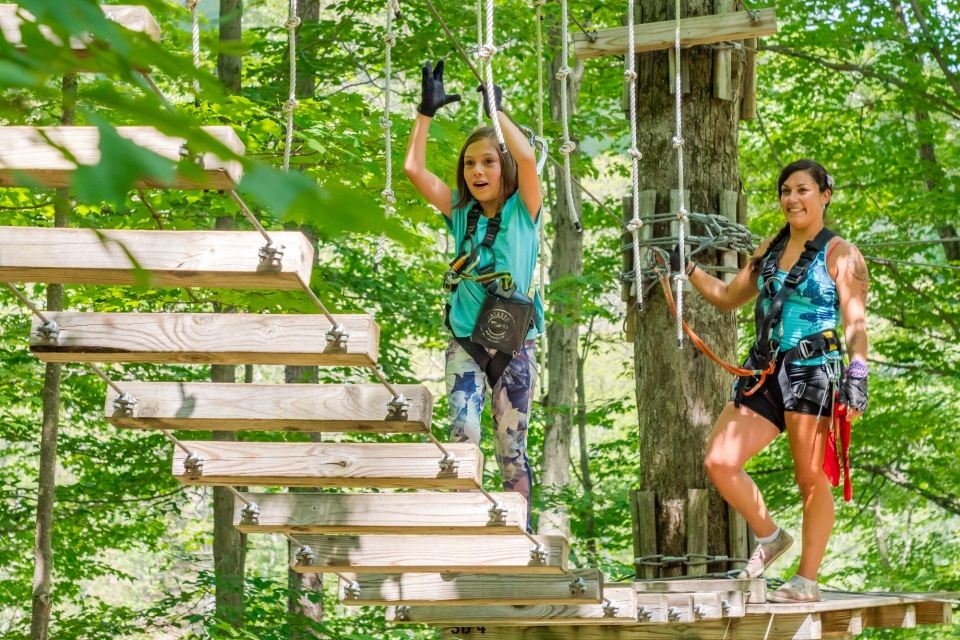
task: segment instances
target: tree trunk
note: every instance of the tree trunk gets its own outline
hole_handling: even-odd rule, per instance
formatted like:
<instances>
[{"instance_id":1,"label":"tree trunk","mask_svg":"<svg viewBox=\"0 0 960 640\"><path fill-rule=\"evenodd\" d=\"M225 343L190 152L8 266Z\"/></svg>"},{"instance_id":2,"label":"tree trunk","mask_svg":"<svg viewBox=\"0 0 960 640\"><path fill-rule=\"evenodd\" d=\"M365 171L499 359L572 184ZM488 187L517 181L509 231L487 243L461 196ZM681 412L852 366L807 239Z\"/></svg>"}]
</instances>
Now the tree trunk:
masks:
<instances>
[{"instance_id":1,"label":"tree trunk","mask_svg":"<svg viewBox=\"0 0 960 640\"><path fill-rule=\"evenodd\" d=\"M313 98L316 90L316 78L317 74L316 63L316 47L309 48L309 54L300 53L297 60L296 87L296 93L298 97L307 98ZM319 0L299 0L297 7L297 14L301 21L301 25L296 32L296 47L298 52L303 52L301 32L307 22L315 22L319 21L320 9Z\"/></svg>"},{"instance_id":2,"label":"tree trunk","mask_svg":"<svg viewBox=\"0 0 960 640\"><path fill-rule=\"evenodd\" d=\"M35 544L35 566L32 587L31 640L47 640L52 606L52 568L53 564L52 535L56 480L57 441L59 420L60 390L62 365L58 363L46 363L42 394L42 417ZM64 74L62 82L62 107L60 125L75 125L77 82L77 73ZM69 188L62 188L55 191L54 207L55 211L54 227L68 227L71 208ZM47 288L46 310L62 311L64 285L50 284Z\"/></svg>"},{"instance_id":3,"label":"tree trunk","mask_svg":"<svg viewBox=\"0 0 960 640\"><path fill-rule=\"evenodd\" d=\"M566 318L569 322L551 321L547 327L548 353L539 355L547 358L548 390L545 406L546 419L541 469L541 489L547 495L560 491L570 481L570 441L576 405L578 346L580 303L579 287L574 283L558 286L562 279L582 276L582 234L576 230L567 204L566 187L563 169L555 166L556 199L551 208L551 217L554 227L549 274L554 299L552 311L556 316ZM551 116L556 120L560 117L560 83L556 78L556 71L563 66L558 31L551 27L549 35L553 58L551 62L548 85ZM538 532L543 535L569 535L569 516L562 510L547 510L539 517ZM568 96L568 111L574 114L585 65L577 60L569 77ZM574 188L572 193L578 219L582 209L580 191Z\"/></svg>"},{"instance_id":4,"label":"tree trunk","mask_svg":"<svg viewBox=\"0 0 960 640\"><path fill-rule=\"evenodd\" d=\"M220 21L219 32L219 42L241 41L242 37L242 26L243 0L220 0L219 17ZM231 93L237 94L241 91L242 69L242 56L218 53L217 62L217 75Z\"/></svg>"},{"instance_id":5,"label":"tree trunk","mask_svg":"<svg viewBox=\"0 0 960 640\"><path fill-rule=\"evenodd\" d=\"M676 324L667 307L659 284L645 297L643 313L638 313L635 346L635 369L641 457L641 489L656 492L657 553L676 556L687 553L685 515L688 489L709 489L708 554L727 554L727 506L707 478L703 462L707 436L729 396L732 381L729 376L685 340L683 350L678 349ZM721 190L740 190L738 163L738 118L744 67L743 55L733 56L733 100L725 101L712 99L713 48L701 46L682 50L689 63L691 93L683 95L684 187L691 193L685 207L690 211L718 214ZM639 55L638 72L638 146L643 154L640 173L641 189L656 189L656 213L671 213L671 189L678 189L677 153L672 144L675 128L674 95L669 91L674 80L668 76L668 52L664 50ZM737 329L734 313L720 312L692 291L684 295L684 318L723 360L735 360ZM674 20L673 2L665 0L641 0L641 22ZM708 3L685 0L682 18L709 14ZM720 256L711 251L699 256L699 263L720 264ZM671 235L668 222L654 226L654 236ZM683 569L671 568L662 575L678 575ZM695 224L691 233L699 233Z\"/></svg>"},{"instance_id":6,"label":"tree trunk","mask_svg":"<svg viewBox=\"0 0 960 640\"><path fill-rule=\"evenodd\" d=\"M593 487L589 466L589 450L586 430L587 422L586 417L587 411L585 381L585 366L589 353L592 340L594 319L591 318L577 362L577 423L578 429L580 474L586 500L586 504L582 515L588 552L591 558L591 564L595 564L597 552L595 531Z\"/></svg>"}]
</instances>

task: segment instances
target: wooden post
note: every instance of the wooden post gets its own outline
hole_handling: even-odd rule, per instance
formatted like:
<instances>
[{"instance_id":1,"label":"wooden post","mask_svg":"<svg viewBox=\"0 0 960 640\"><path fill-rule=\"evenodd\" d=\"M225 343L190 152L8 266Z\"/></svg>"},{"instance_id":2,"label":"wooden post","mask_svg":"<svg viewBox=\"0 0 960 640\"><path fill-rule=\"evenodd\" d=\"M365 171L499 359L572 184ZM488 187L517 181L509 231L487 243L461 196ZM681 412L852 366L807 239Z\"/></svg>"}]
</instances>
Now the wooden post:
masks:
<instances>
[{"instance_id":1,"label":"wooden post","mask_svg":"<svg viewBox=\"0 0 960 640\"><path fill-rule=\"evenodd\" d=\"M682 94L689 94L691 90L690 85L689 56L681 54L681 82ZM676 71L675 50L673 47L668 50L669 59L668 84L670 94L675 94L675 89L676 85L675 78Z\"/></svg>"},{"instance_id":2,"label":"wooden post","mask_svg":"<svg viewBox=\"0 0 960 640\"><path fill-rule=\"evenodd\" d=\"M686 515L687 554L699 554L706 555L708 551L708 525L709 489L688 489L688 495ZM691 576L704 575L707 571L707 564L688 564L686 574Z\"/></svg>"},{"instance_id":3,"label":"wooden post","mask_svg":"<svg viewBox=\"0 0 960 640\"><path fill-rule=\"evenodd\" d=\"M629 494L633 535L634 559L646 556L652 556L657 554L656 535L656 522L655 493L651 491L631 490ZM655 579L659 574L657 567L640 564L635 562L635 577L639 580Z\"/></svg>"},{"instance_id":4,"label":"wooden post","mask_svg":"<svg viewBox=\"0 0 960 640\"><path fill-rule=\"evenodd\" d=\"M728 543L728 553L730 557L741 558L747 558L749 554L748 541L748 528L745 519L741 515L728 505L728 530L729 534ZM743 569L747 563L739 562L731 562L728 569Z\"/></svg>"},{"instance_id":5,"label":"wooden post","mask_svg":"<svg viewBox=\"0 0 960 640\"><path fill-rule=\"evenodd\" d=\"M745 191L741 191L738 195L737 212L737 223L748 227L748 197ZM747 264L750 258L751 257L744 254L740 254L738 261L739 268L743 269Z\"/></svg>"},{"instance_id":6,"label":"wooden post","mask_svg":"<svg viewBox=\"0 0 960 640\"><path fill-rule=\"evenodd\" d=\"M714 98L727 101L732 100L732 48L725 43L720 43L724 48L719 49L714 52L713 81L713 94ZM733 12L733 0L716 0L714 14L721 14Z\"/></svg>"},{"instance_id":7,"label":"wooden post","mask_svg":"<svg viewBox=\"0 0 960 640\"><path fill-rule=\"evenodd\" d=\"M740 109L740 120L747 121L755 119L757 114L756 103L757 75L757 50L759 47L759 38L745 38L744 43L746 50L746 65L744 81L743 94Z\"/></svg>"},{"instance_id":8,"label":"wooden post","mask_svg":"<svg viewBox=\"0 0 960 640\"><path fill-rule=\"evenodd\" d=\"M738 201L739 195L737 191L733 190L721 190L719 211L720 215L725 217L732 222L736 223L738 216ZM724 251L722 257L722 265L726 267L738 268L739 262L739 252L735 251ZM730 283L734 278L737 273L732 273L724 272L722 275L725 282Z\"/></svg>"},{"instance_id":9,"label":"wooden post","mask_svg":"<svg viewBox=\"0 0 960 640\"><path fill-rule=\"evenodd\" d=\"M679 210L679 189L671 189L670 194L670 213L677 213ZM670 221L670 232L672 237L678 237L679 233L680 223L679 219L675 219ZM692 210L690 196L690 190L684 189L684 200L685 206L688 212ZM689 237L691 233L691 227L689 221L685 223L684 230L685 236ZM684 292L692 291L694 289L688 280L684 282ZM687 253L689 253L689 246L687 246Z\"/></svg>"},{"instance_id":10,"label":"wooden post","mask_svg":"<svg viewBox=\"0 0 960 640\"><path fill-rule=\"evenodd\" d=\"M632 242L632 235L629 231L624 230L621 235L622 248L621 251L621 262L622 272L626 275L634 270L633 258L633 252L631 248L627 246ZM621 300L628 303L636 296L636 283L625 280L621 281ZM625 224L633 218L633 200L632 196L627 196L621 198L622 206L622 218Z\"/></svg>"}]
</instances>

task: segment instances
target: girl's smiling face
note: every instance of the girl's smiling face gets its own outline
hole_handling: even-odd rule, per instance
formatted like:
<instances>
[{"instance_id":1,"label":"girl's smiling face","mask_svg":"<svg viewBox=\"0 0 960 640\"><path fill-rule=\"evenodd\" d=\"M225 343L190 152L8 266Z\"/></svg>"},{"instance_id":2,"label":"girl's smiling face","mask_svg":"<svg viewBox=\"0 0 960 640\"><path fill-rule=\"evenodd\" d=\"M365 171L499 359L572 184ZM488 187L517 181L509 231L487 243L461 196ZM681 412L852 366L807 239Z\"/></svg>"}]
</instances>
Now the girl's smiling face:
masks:
<instances>
[{"instance_id":1,"label":"girl's smiling face","mask_svg":"<svg viewBox=\"0 0 960 640\"><path fill-rule=\"evenodd\" d=\"M803 229L817 223L822 223L824 208L829 202L832 195L830 191L821 191L819 185L810 173L800 170L790 175L781 187L780 197L782 210L786 217L787 222L794 228Z\"/></svg>"},{"instance_id":2,"label":"girl's smiling face","mask_svg":"<svg viewBox=\"0 0 960 640\"><path fill-rule=\"evenodd\" d=\"M501 195L502 185L501 174L502 169L497 149L493 141L487 138L482 138L469 145L464 152L464 179L472 196L480 203L498 201Z\"/></svg>"}]
</instances>

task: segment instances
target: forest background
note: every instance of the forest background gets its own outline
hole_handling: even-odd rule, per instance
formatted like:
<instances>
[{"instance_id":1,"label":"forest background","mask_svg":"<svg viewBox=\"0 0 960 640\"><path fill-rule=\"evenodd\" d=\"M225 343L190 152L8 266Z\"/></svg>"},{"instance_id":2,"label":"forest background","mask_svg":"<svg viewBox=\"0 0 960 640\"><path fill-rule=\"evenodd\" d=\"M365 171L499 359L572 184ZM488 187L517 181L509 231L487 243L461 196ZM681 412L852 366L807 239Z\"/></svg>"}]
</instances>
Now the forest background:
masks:
<instances>
[{"instance_id":1,"label":"forest background","mask_svg":"<svg viewBox=\"0 0 960 640\"><path fill-rule=\"evenodd\" d=\"M761 50L757 119L740 125L740 169L754 233L769 236L782 222L774 187L779 165L804 156L822 161L838 181L830 214L834 229L861 247L870 267L871 410L853 429L854 501L838 504L838 521L820 581L837 589L960 591L960 243L950 243L960 222L960 3L954 0L785 1L777 3L780 30ZM84 0L24 0L20 4L62 35L94 31L106 46L90 58L77 90L77 124L151 124L203 144L197 124L229 124L238 131L252 160L244 188L268 228L299 227L317 238L320 250L312 288L338 312L373 312L382 328L382 362L391 381L426 381L437 395L435 435L445 437L440 279L451 248L441 222L397 171L394 178L401 224L384 220L379 194L384 185L383 94L385 12L383 2L301 0L316 11L299 29L299 93L291 177L268 169L282 158L287 75L285 1L221 0L242 10L242 42L220 42L218 0L201 1L201 74L192 72L188 10L169 1L144 1L164 29L159 47L98 23ZM289 591L286 542L278 535L248 539L243 631L214 618L210 491L183 487L170 475L171 446L158 434L114 430L102 420L104 384L80 365L64 368L54 531L55 593L51 634L56 638L299 637L321 631L329 637L427 638L434 630L384 628L382 611L341 607L332 575L308 612ZM575 289L582 297L547 320L578 327L578 390L549 404L570 407L575 416L570 483L558 494L535 493L534 511L569 513L574 563L599 566L615 579L633 575L628 490L640 486L633 353L621 329L627 311L619 299L620 233L617 221L584 199L583 275L556 277L546 289L554 305ZM43 366L26 350L31 315L4 289L0 305L0 637L29 638ZM212 229L219 217L249 228L230 199L216 193L128 189L135 175L157 171L148 158L122 146L104 147L104 162L88 172L71 197L70 225L95 228ZM422 2L403 2L394 51L394 160L402 153L419 93L419 69L426 60L446 59L448 90L465 96L461 106L444 109L432 127L431 168L451 182L458 147L476 122L475 82ZM574 169L613 212L627 193L629 126L621 109L622 61L604 57L585 64L571 129L582 144ZM205 311L232 306L243 312L313 311L303 294L69 285L64 308L103 311ZM61 110L61 77L72 64L59 47L32 47L23 55L4 42L0 65L0 117L5 125L58 123ZM506 107L524 124L536 123L535 21L528 2L498 2L496 80L504 89ZM799 501L784 438L750 464L777 518L790 529L799 526ZM51 190L3 189L0 193L0 225L52 226L55 194ZM117 380L210 380L209 367L109 366ZM586 28L619 25L624 3L573 1L569 11ZM472 3L438 2L439 9L470 52L476 47L476 14ZM232 96L215 80L217 53L243 56L240 89ZM545 420L541 387L529 439L535 476L540 477ZM149 66L177 112L169 112L138 80L133 64ZM865 632L868 637L955 638L955 628ZM382 229L392 235L379 273L371 273L372 257ZM282 368L257 366L248 372L255 381L284 382ZM355 370L321 370L320 382L362 380ZM559 4L544 6L546 28L557 28ZM561 126L546 113L547 134L555 149ZM548 172L548 215L556 203L556 174ZM255 433L241 438L305 439L304 435ZM776 566L788 578L798 557L794 553ZM546 48L551 61L558 56L555 30ZM43 300L42 285L23 289L33 300ZM490 462L486 487L500 486ZM196 77L203 85L196 103L190 86ZM749 323L741 322L741 345L750 339Z\"/></svg>"}]
</instances>

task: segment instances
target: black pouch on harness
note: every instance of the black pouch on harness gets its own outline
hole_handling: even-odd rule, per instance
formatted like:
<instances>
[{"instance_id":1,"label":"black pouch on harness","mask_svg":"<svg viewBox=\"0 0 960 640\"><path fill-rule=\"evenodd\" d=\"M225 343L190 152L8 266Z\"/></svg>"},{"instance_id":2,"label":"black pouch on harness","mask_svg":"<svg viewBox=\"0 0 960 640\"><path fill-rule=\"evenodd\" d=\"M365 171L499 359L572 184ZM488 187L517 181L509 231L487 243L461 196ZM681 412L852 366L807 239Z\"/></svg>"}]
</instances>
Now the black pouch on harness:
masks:
<instances>
[{"instance_id":1,"label":"black pouch on harness","mask_svg":"<svg viewBox=\"0 0 960 640\"><path fill-rule=\"evenodd\" d=\"M531 298L517 290L516 284L511 283L506 288L502 279L498 279L486 287L484 297L474 330L471 336L472 341L489 349L516 355L521 349L527 333L533 325L535 311L534 302Z\"/></svg>"}]
</instances>

